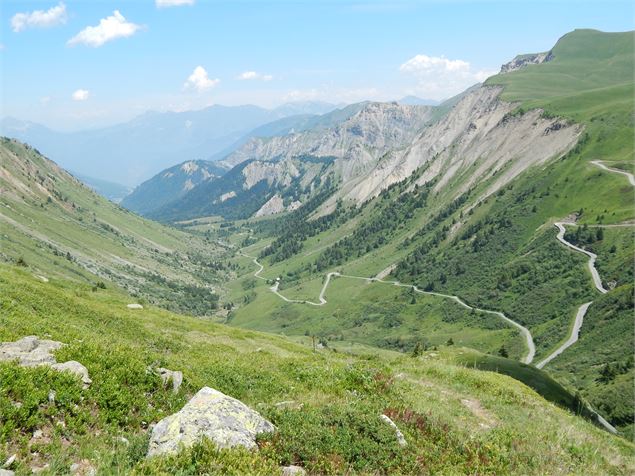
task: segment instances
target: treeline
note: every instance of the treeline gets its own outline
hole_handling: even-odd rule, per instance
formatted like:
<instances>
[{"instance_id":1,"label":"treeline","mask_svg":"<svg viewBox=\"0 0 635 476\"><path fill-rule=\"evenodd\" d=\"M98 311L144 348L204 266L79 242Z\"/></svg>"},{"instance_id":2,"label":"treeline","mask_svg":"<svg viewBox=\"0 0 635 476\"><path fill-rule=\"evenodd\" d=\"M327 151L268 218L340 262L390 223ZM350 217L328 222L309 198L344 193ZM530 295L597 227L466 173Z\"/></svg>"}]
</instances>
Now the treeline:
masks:
<instances>
[{"instance_id":1,"label":"treeline","mask_svg":"<svg viewBox=\"0 0 635 476\"><path fill-rule=\"evenodd\" d=\"M596 242L604 240L604 231L602 227L591 228L584 224L585 225L576 227L575 231L573 232L568 229L565 235L565 239L570 242L579 246L591 245Z\"/></svg>"}]
</instances>

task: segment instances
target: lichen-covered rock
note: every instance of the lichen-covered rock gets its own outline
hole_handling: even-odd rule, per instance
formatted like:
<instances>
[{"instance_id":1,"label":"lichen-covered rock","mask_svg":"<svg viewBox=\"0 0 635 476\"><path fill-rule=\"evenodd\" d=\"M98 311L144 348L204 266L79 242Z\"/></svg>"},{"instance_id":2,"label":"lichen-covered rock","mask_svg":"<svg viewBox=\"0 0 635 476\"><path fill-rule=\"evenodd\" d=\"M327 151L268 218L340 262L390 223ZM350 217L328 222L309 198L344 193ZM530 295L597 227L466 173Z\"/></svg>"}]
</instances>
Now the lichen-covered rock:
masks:
<instances>
[{"instance_id":1,"label":"lichen-covered rock","mask_svg":"<svg viewBox=\"0 0 635 476\"><path fill-rule=\"evenodd\" d=\"M169 369L165 368L157 368L157 371L164 385L167 385L170 381L172 382L173 392L177 393L183 381L183 375L181 371L173 371Z\"/></svg>"},{"instance_id":2,"label":"lichen-covered rock","mask_svg":"<svg viewBox=\"0 0 635 476\"><path fill-rule=\"evenodd\" d=\"M93 382L89 377L88 371L85 366L80 363L76 361L66 361L68 362L54 364L51 366L53 369L61 372L66 371L73 373L81 378L85 388L86 388Z\"/></svg>"},{"instance_id":3,"label":"lichen-covered rock","mask_svg":"<svg viewBox=\"0 0 635 476\"><path fill-rule=\"evenodd\" d=\"M275 431L274 425L265 419L259 414L241 402L218 391L208 387L203 387L180 411L162 420L152 429L147 457L178 452L180 447L188 447L203 438L208 438L221 448L226 448L240 445L250 449L256 447L256 438L257 434Z\"/></svg>"}]
</instances>

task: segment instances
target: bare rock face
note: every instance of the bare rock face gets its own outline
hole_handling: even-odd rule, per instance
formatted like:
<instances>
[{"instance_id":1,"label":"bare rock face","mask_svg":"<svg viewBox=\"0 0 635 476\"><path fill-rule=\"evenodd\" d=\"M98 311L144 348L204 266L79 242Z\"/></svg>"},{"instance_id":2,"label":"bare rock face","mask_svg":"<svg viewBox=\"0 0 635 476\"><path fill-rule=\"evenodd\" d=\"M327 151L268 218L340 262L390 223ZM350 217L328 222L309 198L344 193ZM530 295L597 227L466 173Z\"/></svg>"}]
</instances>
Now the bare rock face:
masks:
<instances>
[{"instance_id":1,"label":"bare rock face","mask_svg":"<svg viewBox=\"0 0 635 476\"><path fill-rule=\"evenodd\" d=\"M506 73L518 70L528 65L533 64L539 64L550 61L553 57L553 54L550 52L542 52L544 53L529 54L521 55L517 56L511 61L502 65L500 73Z\"/></svg>"},{"instance_id":2,"label":"bare rock face","mask_svg":"<svg viewBox=\"0 0 635 476\"><path fill-rule=\"evenodd\" d=\"M147 457L176 453L180 447L189 447L203 438L208 438L221 448L227 448L240 445L250 449L256 447L256 438L257 434L275 431L274 425L265 419L259 414L241 402L218 391L208 387L203 387L180 411L161 420L152 430Z\"/></svg>"},{"instance_id":3,"label":"bare rock face","mask_svg":"<svg viewBox=\"0 0 635 476\"><path fill-rule=\"evenodd\" d=\"M31 367L41 365L48 365L53 369L59 371L68 371L80 377L86 389L92 382L87 369L81 363L74 361L69 361L62 363L57 363L55 358L52 353L64 345L60 342L49 340L41 340L34 336L27 336L17 341L0 343L0 361L8 361L17 360L21 366Z\"/></svg>"},{"instance_id":4,"label":"bare rock face","mask_svg":"<svg viewBox=\"0 0 635 476\"><path fill-rule=\"evenodd\" d=\"M157 368L157 371L164 385L164 386L171 382L172 382L173 392L177 393L183 381L183 375L181 371L173 371L166 368Z\"/></svg>"},{"instance_id":5,"label":"bare rock face","mask_svg":"<svg viewBox=\"0 0 635 476\"><path fill-rule=\"evenodd\" d=\"M256 212L255 217L267 216L279 213L284 211L284 207L283 200L280 196L276 194L269 200Z\"/></svg>"}]
</instances>

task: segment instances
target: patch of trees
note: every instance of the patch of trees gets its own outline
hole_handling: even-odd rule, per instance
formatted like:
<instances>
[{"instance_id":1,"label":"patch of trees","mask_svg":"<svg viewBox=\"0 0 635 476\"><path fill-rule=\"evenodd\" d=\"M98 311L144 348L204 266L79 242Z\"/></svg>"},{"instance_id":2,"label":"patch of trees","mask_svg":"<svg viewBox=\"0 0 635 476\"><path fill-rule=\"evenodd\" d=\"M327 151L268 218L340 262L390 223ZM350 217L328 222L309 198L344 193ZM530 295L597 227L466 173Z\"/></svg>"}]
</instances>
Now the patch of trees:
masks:
<instances>
[{"instance_id":1,"label":"patch of trees","mask_svg":"<svg viewBox=\"0 0 635 476\"><path fill-rule=\"evenodd\" d=\"M427 184L423 186L416 186L412 192L402 192L399 186L392 187L382 192L379 197L379 202L376 207L377 211L372 217L360 224L353 234L341 240L325 250L316 260L317 271L322 271L330 267L338 265L350 259L356 258L372 251L386 244L398 229L402 228L408 220L414 218L416 210L425 207L431 188L432 184Z\"/></svg>"}]
</instances>

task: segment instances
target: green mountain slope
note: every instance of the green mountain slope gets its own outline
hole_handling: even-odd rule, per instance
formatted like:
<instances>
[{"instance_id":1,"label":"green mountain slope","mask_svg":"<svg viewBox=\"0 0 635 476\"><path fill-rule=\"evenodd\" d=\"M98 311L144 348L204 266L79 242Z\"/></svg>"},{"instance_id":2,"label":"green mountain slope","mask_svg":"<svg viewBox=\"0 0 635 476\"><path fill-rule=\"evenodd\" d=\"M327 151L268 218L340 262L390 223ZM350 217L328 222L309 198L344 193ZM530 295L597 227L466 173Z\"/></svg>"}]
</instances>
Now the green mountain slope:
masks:
<instances>
[{"instance_id":1,"label":"green mountain slope","mask_svg":"<svg viewBox=\"0 0 635 476\"><path fill-rule=\"evenodd\" d=\"M138 312L125 309L130 297L115 289L93 290L89 286L56 278L45 284L18 267L0 265L0 342L36 333L69 344L55 353L59 359L79 360L88 368L93 384L82 390L80 380L41 367L24 368L12 363L0 363L0 459L17 454L13 467L20 475L48 464L43 474L65 474L73 463L94 468L98 474L201 474L205 473L278 474L280 465L294 463L321 474L363 473L450 474L477 471L484 474L571 473L626 474L635 470L634 446L551 404L524 385L509 377L455 365L463 350L425 353L415 358L396 353L362 350L360 355L310 348L278 337L236 329L170 313L151 306ZM219 450L206 442L175 457L145 460L149 425L180 408L191 394L207 384L252 406L275 424L278 432L259 438L259 451ZM184 385L176 395L162 386L159 377L147 371L148 366L163 366L184 371ZM378 419L380 414L389 414L404 434L409 445L400 447L391 428ZM283 400L296 402L289 408L275 405ZM48 401L49 390L55 391L55 404ZM39 429L42 436L31 437Z\"/></svg>"},{"instance_id":2,"label":"green mountain slope","mask_svg":"<svg viewBox=\"0 0 635 476\"><path fill-rule=\"evenodd\" d=\"M233 301L245 304L234 312L231 323L297 335L307 331L327 339L338 338L391 347L396 338L401 349L412 349L418 339L440 345L453 328L446 322L435 322L441 310L430 310L418 320L411 318L407 298L401 298L398 306L378 306L379 312L362 310L373 301L337 285L333 302L314 310L301 301L316 301L328 271L369 278L385 271L403 283L413 283L423 290L456 295L472 306L500 312L529 329L535 342L537 363L558 348L569 336L579 305L600 298L588 271L587 258L557 242L554 221L577 220L577 227L602 228L602 237L588 244L598 255L597 267L609 297L622 285L632 283L632 263L635 252L629 228L635 219L634 189L625 176L601 168L595 161L632 171L633 167L633 32L610 33L582 30L565 35L552 50L552 60L491 78L483 88L502 87L502 100L515 101L499 122L503 132L505 125L530 117L535 126L543 118L553 119L548 128L536 132L536 137L550 136L565 127L576 127L580 134L573 146L515 176L508 173L519 165L513 160L525 151L512 149L507 160L474 182L475 167L482 167L487 157L477 158L471 167L465 165L463 154L472 154L465 142L483 126L468 124L464 136L434 156L448 154L447 169L436 169L435 157L397 184L351 213L345 207L316 220L309 216L305 226L285 226L284 220L271 227L261 222L247 224L242 232L255 231L254 238L234 242L251 246L244 251L253 256L260 254L264 269L261 275L270 282L247 286L255 265L242 256L238 258L244 284L230 287ZM589 352L600 356L601 342L609 340L611 330L600 325L595 345L574 345L567 350L580 369L589 367ZM473 340L477 348L490 353L503 344L509 354L517 358L525 354L523 339L508 338L492 333L489 342ZM482 331L468 314L458 318L464 335L478 336ZM631 347L624 345L620 355L605 356L598 365L624 363ZM619 312L615 317L631 336L634 330L632 320ZM583 379L568 382L590 399L591 391ZM609 406L622 407L621 399L605 400L603 412L608 417L614 413ZM285 303L268 289L278 279L277 288L286 298L302 302ZM383 325L392 319L408 324L387 330ZM394 302L394 291L388 287L384 292L384 302ZM431 188L424 200L418 200L427 183ZM627 431L621 416L611 420ZM407 158L426 152L413 147ZM507 136L501 144L513 143L518 138ZM253 318L256 308L266 319ZM558 357L544 368L549 372ZM629 372L618 379L632 379ZM452 110L446 117L453 120ZM294 223L293 213L287 220Z\"/></svg>"},{"instance_id":3,"label":"green mountain slope","mask_svg":"<svg viewBox=\"0 0 635 476\"><path fill-rule=\"evenodd\" d=\"M221 258L222 250L198 238L141 218L98 195L32 148L13 140L2 138L0 142L0 257L4 262L19 263L43 280L55 277L66 277L100 286L112 284L126 289L138 299L143 299L185 312L206 315L214 313L222 289L221 285L230 272Z\"/></svg>"}]
</instances>

